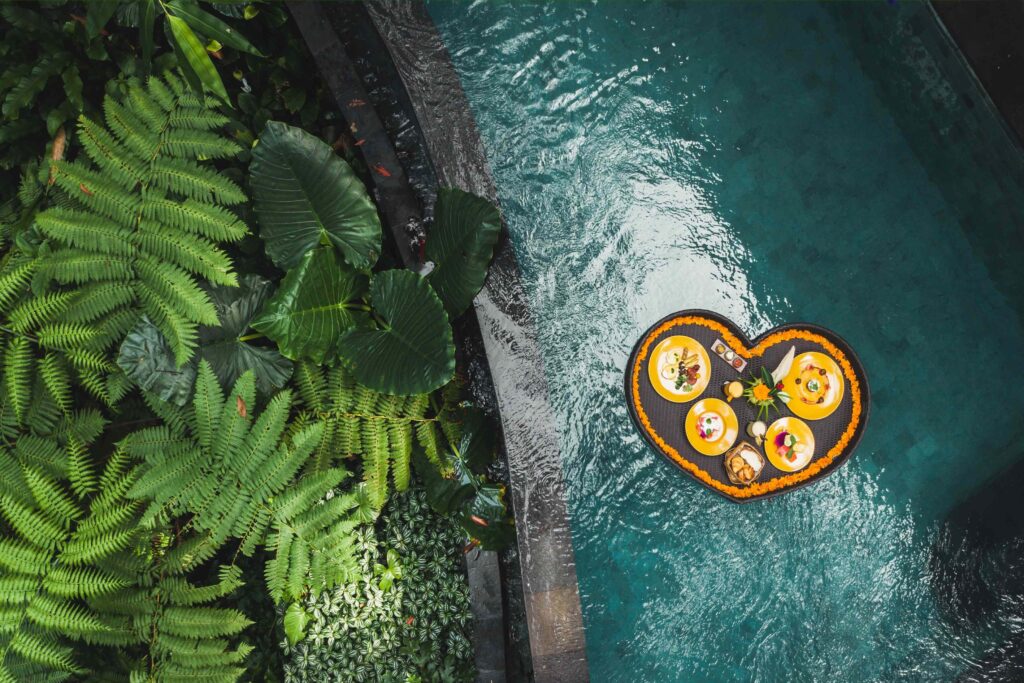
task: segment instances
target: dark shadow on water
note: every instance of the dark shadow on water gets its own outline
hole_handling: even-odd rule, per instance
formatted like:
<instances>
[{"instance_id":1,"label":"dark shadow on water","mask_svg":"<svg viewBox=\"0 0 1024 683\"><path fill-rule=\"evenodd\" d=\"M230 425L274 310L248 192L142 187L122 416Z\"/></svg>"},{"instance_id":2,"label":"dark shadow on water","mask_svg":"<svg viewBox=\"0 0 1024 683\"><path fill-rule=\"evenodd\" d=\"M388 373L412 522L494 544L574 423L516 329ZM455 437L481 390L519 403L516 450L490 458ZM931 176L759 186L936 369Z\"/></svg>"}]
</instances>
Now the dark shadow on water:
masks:
<instances>
[{"instance_id":1,"label":"dark shadow on water","mask_svg":"<svg viewBox=\"0 0 1024 683\"><path fill-rule=\"evenodd\" d=\"M1024 681L1024 632L1018 622L1024 602L1024 508L1020 491L1024 485L1024 460L1018 459L1016 463L984 486L950 514L933 548L930 563L932 586L939 611L955 633L992 629L993 645L956 680L966 683L1006 683Z\"/></svg>"}]
</instances>

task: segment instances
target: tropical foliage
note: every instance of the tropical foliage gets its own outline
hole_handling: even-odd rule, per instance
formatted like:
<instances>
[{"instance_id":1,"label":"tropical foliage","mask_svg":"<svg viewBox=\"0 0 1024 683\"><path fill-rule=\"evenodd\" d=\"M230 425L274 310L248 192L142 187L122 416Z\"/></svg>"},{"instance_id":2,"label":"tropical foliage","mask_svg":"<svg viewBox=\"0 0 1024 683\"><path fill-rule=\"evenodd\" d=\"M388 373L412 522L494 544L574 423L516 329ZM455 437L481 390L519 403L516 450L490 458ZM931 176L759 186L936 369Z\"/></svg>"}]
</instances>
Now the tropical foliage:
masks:
<instances>
[{"instance_id":1,"label":"tropical foliage","mask_svg":"<svg viewBox=\"0 0 1024 683\"><path fill-rule=\"evenodd\" d=\"M0 112L37 121L48 106L60 109L43 126L23 127L28 145L3 159L21 175L16 194L0 209L0 682L27 680L234 681L243 676L269 631L253 622L271 612L293 646L326 628L315 605L374 593L411 621L392 625L379 600L359 618L369 631L348 631L354 675L368 681L400 670L430 680L463 680L471 674L464 581L458 571L458 549L467 543L499 548L511 535L502 489L485 477L494 455L494 426L468 403L457 379L452 325L480 289L500 226L497 209L479 197L447 188L440 193L430 275L384 267L393 249L358 172L315 134L270 120L258 140L246 137L245 124L229 107L233 95L257 122L283 104L285 113L316 112L279 82L281 65L252 74L273 85L259 101L220 76L210 57L257 65L261 53L229 24L257 13L280 18L278 9L209 2L209 13L193 0L102 0L67 18L79 6L54 0L34 6L0 4L0 18L20 31L0 48L13 57L0 79ZM121 56L103 88L82 89L93 73L85 64ZM53 63L28 47L33 35L51 41ZM384 633L400 655L372 646ZM161 31L174 52L156 56ZM68 106L51 92L66 87ZM448 612L426 603L446 599ZM424 511L427 500L445 519ZM258 679L273 679L262 662Z\"/></svg>"},{"instance_id":2,"label":"tropical foliage","mask_svg":"<svg viewBox=\"0 0 1024 683\"><path fill-rule=\"evenodd\" d=\"M424 279L409 271L387 271L367 277L379 254L382 228L362 183L329 146L304 132L278 122L268 122L253 157L250 182L261 235L276 266L289 269L281 287L253 326L275 341L284 355L296 360L306 358L319 362L345 362L362 384L388 394L425 393L437 389L452 379L455 368L454 344L448 316L437 293ZM481 229L488 227L476 216L466 216L466 224ZM467 261L468 270L478 265Z\"/></svg>"},{"instance_id":3,"label":"tropical foliage","mask_svg":"<svg viewBox=\"0 0 1024 683\"><path fill-rule=\"evenodd\" d=\"M196 346L198 324L218 325L217 312L199 282L233 286L238 284L231 260L219 246L243 238L248 228L226 208L246 200L238 185L198 160L229 158L239 152L238 145L213 131L227 123L224 117L211 111L172 74L163 79L151 78L146 85L132 84L122 102L108 96L104 101L105 127L83 116L79 123L79 141L89 160L54 161L53 176L67 200L40 213L34 223L52 248L40 258L38 278L75 287L80 321L108 331L98 349L123 337L126 324L136 317L128 312L138 307L166 337L179 366L188 360Z\"/></svg>"},{"instance_id":4,"label":"tropical foliage","mask_svg":"<svg viewBox=\"0 0 1024 683\"><path fill-rule=\"evenodd\" d=\"M382 514L383 533L378 541L372 534L361 533L359 543L360 579L303 602L306 635L299 644L282 643L288 655L284 679L290 683L326 683L332 681L433 681L454 683L473 680L472 651L469 640L468 589L459 575L461 532L454 523L430 510L423 491L414 489L392 499ZM382 557L401 565L401 575L388 583L382 582Z\"/></svg>"}]
</instances>

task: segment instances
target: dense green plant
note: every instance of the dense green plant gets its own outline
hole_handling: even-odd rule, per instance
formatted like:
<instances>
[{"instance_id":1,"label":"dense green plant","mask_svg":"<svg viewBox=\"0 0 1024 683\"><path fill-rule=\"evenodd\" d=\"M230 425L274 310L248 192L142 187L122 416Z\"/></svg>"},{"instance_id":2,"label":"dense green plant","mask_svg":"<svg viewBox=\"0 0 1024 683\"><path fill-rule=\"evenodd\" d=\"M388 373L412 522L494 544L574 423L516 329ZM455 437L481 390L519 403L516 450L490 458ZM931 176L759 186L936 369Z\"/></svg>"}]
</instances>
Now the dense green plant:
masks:
<instances>
[{"instance_id":1,"label":"dense green plant","mask_svg":"<svg viewBox=\"0 0 1024 683\"><path fill-rule=\"evenodd\" d=\"M325 368L305 360L296 365L295 380L302 407L296 416L296 424L323 423L323 436L309 463L313 471L330 467L336 463L359 457L368 499L378 508L387 501L392 487L399 492L407 490L412 479L413 463L425 483L428 499L437 512L450 515L461 524L473 543L494 550L505 546L511 538L512 529L504 499L504 488L488 480L485 475L495 456L495 434L493 425L483 412L464 401L460 384L454 381L437 393L401 396L379 393L359 383L344 366Z\"/></svg>"},{"instance_id":2,"label":"dense green plant","mask_svg":"<svg viewBox=\"0 0 1024 683\"><path fill-rule=\"evenodd\" d=\"M36 217L36 226L50 241L50 250L40 258L40 278L75 287L80 297L75 309L82 322L96 327L98 317L110 323L109 342L118 341L137 318L136 310L145 313L167 338L179 365L189 360L196 345L198 324L217 325L216 309L198 282L231 285L238 284L231 260L217 244L240 240L247 232L246 225L224 207L244 202L245 196L234 182L199 161L236 156L239 146L214 131L225 124L224 117L210 110L171 73L164 78L131 85L124 102L108 96L104 101L105 127L84 117L79 121L79 139L90 161L54 162L54 181L68 196L68 204L47 209Z\"/></svg>"},{"instance_id":3,"label":"dense green plant","mask_svg":"<svg viewBox=\"0 0 1024 683\"><path fill-rule=\"evenodd\" d=\"M85 24L90 35L101 34L114 15L118 13L123 24L138 26L142 63L148 67L155 48L155 31L158 15L164 18L164 33L177 58L178 65L196 94L202 95L206 88L225 101L229 99L224 83L211 58L210 52L217 52L225 46L259 56L263 56L243 35L222 19L201 9L195 0L94 0L88 8Z\"/></svg>"},{"instance_id":4,"label":"dense green plant","mask_svg":"<svg viewBox=\"0 0 1024 683\"><path fill-rule=\"evenodd\" d=\"M461 572L461 530L448 519L431 511L421 490L414 488L391 499L382 514L382 533L379 541L369 532L361 532L359 544L360 578L304 602L309 621L304 639L297 644L281 643L288 657L284 679L290 683L388 681L402 682L414 680L452 682L473 680L472 649L469 640L468 588ZM402 575L382 585L380 567L389 565L393 566L400 562Z\"/></svg>"},{"instance_id":5,"label":"dense green plant","mask_svg":"<svg viewBox=\"0 0 1024 683\"><path fill-rule=\"evenodd\" d=\"M33 37L61 25L51 59L12 60L12 84L0 77L0 111L37 120L53 105L61 110L28 134L18 198L0 209L0 680L238 680L252 647L237 592L260 574L292 640L300 638L320 594L370 581L382 595L429 599L414 592L424 560L401 544L400 535L366 556L378 511L414 479L410 463L442 498L474 542L495 546L509 528L501 491L482 478L494 448L449 380L456 369L450 318L461 313L481 286L500 221L493 206L469 194L443 191L429 279L405 270L379 270L378 257L387 248L373 203L354 171L324 141L273 121L255 146L251 174L262 245L239 217L247 200L235 180L248 156L223 130L248 143L236 120L229 123L203 88L229 99L209 56L252 67L259 54L226 23L187 0L102 0L88 5L86 16L64 15L80 6L55 0L25 9L0 3L0 17L21 28L19 59ZM464 600L453 594L454 611L438 622L427 611L401 630L403 667L429 680L466 678L469 649L464 637L439 645L437 629L468 620ZM90 60L116 59L122 73L107 83L101 109L75 79L90 80L82 50ZM160 16L183 71L139 81L134 75L174 63L153 59L156 18ZM465 538L453 528L429 550L452 560L436 570L459 587L456 552ZM273 95L261 98L261 108L281 98L289 112L309 109L272 76ZM242 6L211 2L211 9L234 17ZM127 28L140 30L141 51L123 40ZM390 666L366 651L366 663L379 673ZM287 271L280 283L248 271L274 277L271 261ZM434 517L412 515L407 525L434 525ZM61 130L59 124L80 113L76 130ZM51 94L66 85L70 106Z\"/></svg>"},{"instance_id":6,"label":"dense green plant","mask_svg":"<svg viewBox=\"0 0 1024 683\"><path fill-rule=\"evenodd\" d=\"M47 2L32 3L8 1L0 3L0 25L4 38L0 43L0 56L4 65L0 71L0 170L16 170L25 163L42 155L49 141L57 135L62 126L88 109L87 89L103 88L118 72L118 65L110 58L108 41L97 34L92 35L62 7L63 3ZM7 192L0 190L0 201L9 199Z\"/></svg>"},{"instance_id":7,"label":"dense green plant","mask_svg":"<svg viewBox=\"0 0 1024 683\"><path fill-rule=\"evenodd\" d=\"M139 532L133 521L138 504L125 496L137 473L123 453L114 454L102 471L96 471L88 453L105 426L101 417L92 411L62 419L53 433L47 436L24 435L0 450L0 517L6 530L0 541L0 677L0 681L57 680L82 669L72 650L72 642L100 643L116 630L88 602L123 588L127 583L107 566L112 558L134 543Z\"/></svg>"},{"instance_id":8,"label":"dense green plant","mask_svg":"<svg viewBox=\"0 0 1024 683\"><path fill-rule=\"evenodd\" d=\"M429 393L449 381L455 372L455 357L450 324L440 298L422 278L410 271L386 271L370 275L369 270L376 264L381 248L381 224L364 186L351 169L327 144L302 131L274 121L268 123L253 156L250 178L261 236L273 261L288 271L281 287L252 325L277 343L283 354L293 359L307 358L319 362L345 361L360 382L376 390L393 394Z\"/></svg>"},{"instance_id":9,"label":"dense green plant","mask_svg":"<svg viewBox=\"0 0 1024 683\"><path fill-rule=\"evenodd\" d=\"M336 487L351 475L338 465L297 477L322 438L324 427L319 421L287 431L292 402L290 390L276 394L255 418L255 382L252 372L243 373L226 397L207 362L200 364L191 410L179 411L167 406L163 424L135 432L125 440L127 450L144 463L143 472L128 495L148 501L142 524L188 518L186 529L194 535L175 551L188 557L182 563L187 569L206 561L231 540L236 546L235 554L249 556L262 544L275 552L264 569L268 591L275 600L294 599L344 580L353 567L351 532L358 524L373 520L373 511L362 505L358 492L335 495Z\"/></svg>"},{"instance_id":10,"label":"dense green plant","mask_svg":"<svg viewBox=\"0 0 1024 683\"><path fill-rule=\"evenodd\" d=\"M495 431L491 421L479 407L450 398L456 391L449 388L449 397L439 414L438 429L431 430L439 438L422 440L423 449L414 454L414 463L424 483L428 502L436 512L450 516L460 524L469 538L471 546L479 546L485 549L501 549L511 541L514 532L505 501L505 487L490 480L487 473L495 458Z\"/></svg>"},{"instance_id":11,"label":"dense green plant","mask_svg":"<svg viewBox=\"0 0 1024 683\"><path fill-rule=\"evenodd\" d=\"M60 135L61 128L82 114L92 115L101 102L97 95L123 93L126 78L158 73L178 63L197 95L208 89L224 99L228 98L222 80L211 58L235 60L237 53L259 58L261 53L228 22L242 17L243 8L232 4L212 3L209 7L225 19L205 11L191 0L96 0L87 4L65 0L40 0L36 2L0 0L0 27L4 36L0 49L3 65L0 69L0 171L15 169L43 154L48 142ZM164 35L172 51L155 56L160 37L156 29L158 16L163 16ZM10 199L8 194L0 190L0 202ZM278 16L279 12L269 11L262 14ZM261 14L253 10L245 18Z\"/></svg>"}]
</instances>

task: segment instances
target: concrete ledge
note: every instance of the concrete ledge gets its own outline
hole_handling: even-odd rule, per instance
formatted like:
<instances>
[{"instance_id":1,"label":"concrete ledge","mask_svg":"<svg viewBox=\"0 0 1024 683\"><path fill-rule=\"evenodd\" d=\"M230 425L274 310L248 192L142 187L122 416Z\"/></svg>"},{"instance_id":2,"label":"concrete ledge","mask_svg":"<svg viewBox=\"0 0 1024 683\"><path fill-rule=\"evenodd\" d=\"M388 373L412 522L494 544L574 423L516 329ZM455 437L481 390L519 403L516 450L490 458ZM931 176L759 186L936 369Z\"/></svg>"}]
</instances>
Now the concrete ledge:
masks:
<instances>
[{"instance_id":1,"label":"concrete ledge","mask_svg":"<svg viewBox=\"0 0 1024 683\"><path fill-rule=\"evenodd\" d=\"M570 530L564 492L559 444L537 337L512 247L505 236L497 250L487 283L474 303L492 376L502 422L522 566L525 603L536 681L563 683L589 680L584 645L585 641ZM396 65L420 125L440 183L465 189L497 201L497 194L472 112L445 46L422 2L403 0L370 0L366 6Z\"/></svg>"}]
</instances>

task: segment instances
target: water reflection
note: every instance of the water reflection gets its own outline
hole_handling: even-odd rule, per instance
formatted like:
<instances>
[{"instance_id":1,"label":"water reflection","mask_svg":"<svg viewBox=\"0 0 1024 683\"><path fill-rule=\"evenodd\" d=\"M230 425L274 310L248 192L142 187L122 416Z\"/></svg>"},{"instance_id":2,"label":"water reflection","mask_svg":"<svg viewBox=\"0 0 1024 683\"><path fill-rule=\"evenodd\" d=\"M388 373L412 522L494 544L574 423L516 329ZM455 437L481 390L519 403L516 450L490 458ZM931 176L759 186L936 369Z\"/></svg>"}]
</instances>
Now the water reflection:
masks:
<instances>
[{"instance_id":1,"label":"water reflection","mask_svg":"<svg viewBox=\"0 0 1024 683\"><path fill-rule=\"evenodd\" d=\"M480 123L537 323L561 441L592 673L596 681L946 680L987 670L1021 634L1018 588L989 581L986 596L950 599L984 567L1019 568L1018 529L999 542L972 539L970 523L943 525L947 515L1018 459L1024 396L1004 396L998 406L970 399L964 367L1024 377L1020 312L982 254L1005 248L994 236L1024 212L1019 160L974 158L971 151L992 141L943 139L907 87L894 94L877 85L878 74L907 83L938 78L894 51L882 69L867 66L861 56L913 22L928 29L927 7L870 7L861 20L811 4L431 4ZM813 488L739 507L700 489L644 444L627 417L621 387L626 358L637 337L652 322L681 307L723 312L753 335L788 320L812 320L837 330L858 350L871 380L875 413L859 451L849 465ZM978 185L1004 188L989 212L974 212L970 239L961 220L973 198L938 180L938 157L923 156L917 141L930 141ZM976 137L1001 133L984 111L958 111Z\"/></svg>"}]
</instances>

